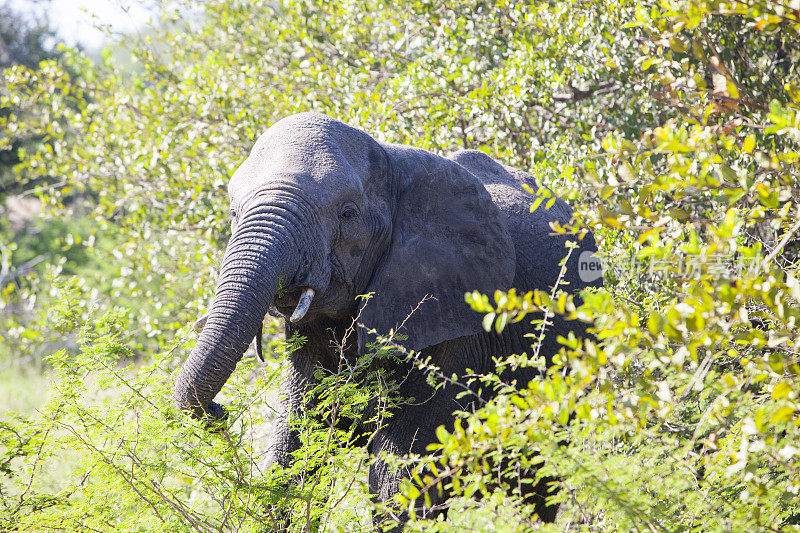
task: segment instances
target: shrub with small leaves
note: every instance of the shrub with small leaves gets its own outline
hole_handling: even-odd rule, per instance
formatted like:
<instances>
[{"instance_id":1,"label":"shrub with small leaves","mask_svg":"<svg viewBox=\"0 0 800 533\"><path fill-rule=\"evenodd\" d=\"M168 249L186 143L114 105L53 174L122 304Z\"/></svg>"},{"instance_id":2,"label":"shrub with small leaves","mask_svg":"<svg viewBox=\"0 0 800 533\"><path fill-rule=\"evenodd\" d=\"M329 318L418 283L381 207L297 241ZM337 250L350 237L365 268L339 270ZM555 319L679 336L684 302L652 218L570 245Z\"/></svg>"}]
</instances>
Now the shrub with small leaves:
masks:
<instances>
[{"instance_id":1,"label":"shrub with small leaves","mask_svg":"<svg viewBox=\"0 0 800 533\"><path fill-rule=\"evenodd\" d=\"M73 50L35 69L14 67L0 80L0 107L26 111L0 118L5 130L44 137L39 150L21 153L20 180L38 184L46 175L64 178L39 192L56 217L70 212L70 197L87 198L98 244L87 251L100 268L82 271L67 260L62 269L84 279L62 298L60 320L26 322L10 311L1 316L0 345L22 350L28 340L52 336L57 321L76 343L51 358L55 382L42 416L4 416L0 426L0 528L21 530L253 530L274 528L289 514L294 529L371 530L364 474L369 459L351 446L359 437L330 421L362 416L365 404L403 401L373 372L369 356L322 378L317 411L296 422L306 444L291 471L261 472L262 437L272 415L263 391L273 384L283 348L271 323L268 368L258 371L247 357L223 392L232 408L232 425L211 434L170 407L171 376L190 345L187 327L210 300L223 243L228 239L226 180L262 130L282 116L307 109L328 113L384 139L438 151L475 147L522 169L577 208L575 224L552 230L595 233L606 287L574 297L561 285L548 292L466 295L488 329L501 330L514 320L534 320L543 331L555 313L591 323L592 338L561 338L564 349L546 369L532 337L530 351L498 364L536 366L543 376L518 388L495 375L473 376L474 384L503 392L476 413L463 413L452 432L440 430L431 456L395 459L413 473L396 505L412 507L431 490L448 490L454 497L448 517L411 519L410 530L750 531L796 529L800 521L800 358L800 281L800 9L795 2L678 0L659 2L430 2L208 1L163 4L163 24L129 43L134 66L121 70L110 53L97 65ZM552 483L562 510L556 524L542 525L520 498L517 483ZM44 285L29 277L0 288L4 310L53 306ZM377 356L411 357L436 385L451 379L417 354L394 350L388 341ZM55 487L43 481L42 472L68 450L75 470ZM547 206L553 196L545 191L530 204Z\"/></svg>"}]
</instances>

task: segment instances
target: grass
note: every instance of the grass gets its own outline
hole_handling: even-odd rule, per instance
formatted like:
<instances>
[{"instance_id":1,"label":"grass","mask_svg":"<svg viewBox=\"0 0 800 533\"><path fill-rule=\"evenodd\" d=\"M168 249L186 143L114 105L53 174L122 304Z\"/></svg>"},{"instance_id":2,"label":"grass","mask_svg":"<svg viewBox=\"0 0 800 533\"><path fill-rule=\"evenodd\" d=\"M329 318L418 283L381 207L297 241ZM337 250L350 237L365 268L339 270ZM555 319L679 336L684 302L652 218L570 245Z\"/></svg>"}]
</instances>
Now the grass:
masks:
<instances>
[{"instance_id":1,"label":"grass","mask_svg":"<svg viewBox=\"0 0 800 533\"><path fill-rule=\"evenodd\" d=\"M34 368L29 368L22 366L13 366L0 372L0 414L7 415L16 412L27 415L35 415L46 402L49 396L48 391L50 380L48 376L41 373L38 367Z\"/></svg>"}]
</instances>

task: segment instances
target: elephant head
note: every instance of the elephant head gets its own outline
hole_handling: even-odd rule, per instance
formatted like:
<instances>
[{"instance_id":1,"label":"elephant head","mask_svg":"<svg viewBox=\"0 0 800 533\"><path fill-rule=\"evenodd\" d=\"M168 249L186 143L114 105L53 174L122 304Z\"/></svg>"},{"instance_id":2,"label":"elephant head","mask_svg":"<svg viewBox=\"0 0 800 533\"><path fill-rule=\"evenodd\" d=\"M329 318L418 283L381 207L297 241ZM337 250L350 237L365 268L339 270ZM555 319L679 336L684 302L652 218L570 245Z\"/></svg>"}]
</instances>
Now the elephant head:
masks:
<instances>
[{"instance_id":1,"label":"elephant head","mask_svg":"<svg viewBox=\"0 0 800 533\"><path fill-rule=\"evenodd\" d=\"M444 341L481 331L480 318L464 301L464 292L475 290L487 292L510 287L515 272L515 252L504 218L476 177L457 163L420 149L380 143L361 131L323 115L302 112L277 122L257 140L250 154L233 175L229 185L232 225L232 234L221 264L216 292L203 329L176 382L174 396L179 408L218 417L225 413L213 400L258 332L265 313L280 314L301 328L320 320L360 318L359 347L364 350L371 329L386 335L391 331L406 334L403 345L415 351ZM373 293L366 303L358 295Z\"/></svg>"}]
</instances>

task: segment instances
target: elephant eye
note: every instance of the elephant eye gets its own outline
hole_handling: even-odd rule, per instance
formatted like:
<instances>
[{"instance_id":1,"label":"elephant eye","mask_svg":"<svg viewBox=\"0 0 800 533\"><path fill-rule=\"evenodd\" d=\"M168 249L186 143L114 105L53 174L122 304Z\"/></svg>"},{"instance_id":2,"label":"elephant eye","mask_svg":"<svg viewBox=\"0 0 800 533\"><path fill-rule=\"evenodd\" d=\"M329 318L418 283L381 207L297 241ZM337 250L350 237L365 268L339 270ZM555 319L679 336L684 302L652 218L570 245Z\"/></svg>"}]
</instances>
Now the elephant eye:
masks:
<instances>
[{"instance_id":1,"label":"elephant eye","mask_svg":"<svg viewBox=\"0 0 800 533\"><path fill-rule=\"evenodd\" d=\"M351 204L346 204L340 212L339 216L340 220L346 221L354 219L358 216L358 211L355 205Z\"/></svg>"}]
</instances>

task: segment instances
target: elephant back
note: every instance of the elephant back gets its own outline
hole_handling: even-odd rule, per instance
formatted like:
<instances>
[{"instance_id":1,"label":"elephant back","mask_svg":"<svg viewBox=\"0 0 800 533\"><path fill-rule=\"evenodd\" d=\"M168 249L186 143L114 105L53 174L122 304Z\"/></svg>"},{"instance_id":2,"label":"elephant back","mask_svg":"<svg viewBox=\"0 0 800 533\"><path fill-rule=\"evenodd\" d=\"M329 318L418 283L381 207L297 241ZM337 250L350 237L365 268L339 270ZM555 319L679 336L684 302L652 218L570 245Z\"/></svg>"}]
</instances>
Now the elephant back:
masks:
<instances>
[{"instance_id":1,"label":"elephant back","mask_svg":"<svg viewBox=\"0 0 800 533\"><path fill-rule=\"evenodd\" d=\"M535 199L535 195L540 189L533 176L519 169L503 166L485 154L475 150L462 150L447 157L471 172L484 186L501 212L505 215L508 228L514 244L516 253L516 267L513 285L518 291L541 290L550 291L558 278L561 262L568 253L567 240L575 240L574 236L554 233L550 225L552 221L565 226L569 223L573 214L572 208L558 197L548 208L548 201L542 201L534 212L530 208ZM578 268L580 254L586 251L593 252L597 250L593 236L589 234L578 242L579 247L571 253L563 281L570 292L576 292L586 287L600 285L602 280L586 282L581 279ZM535 193L527 192L526 186Z\"/></svg>"}]
</instances>

